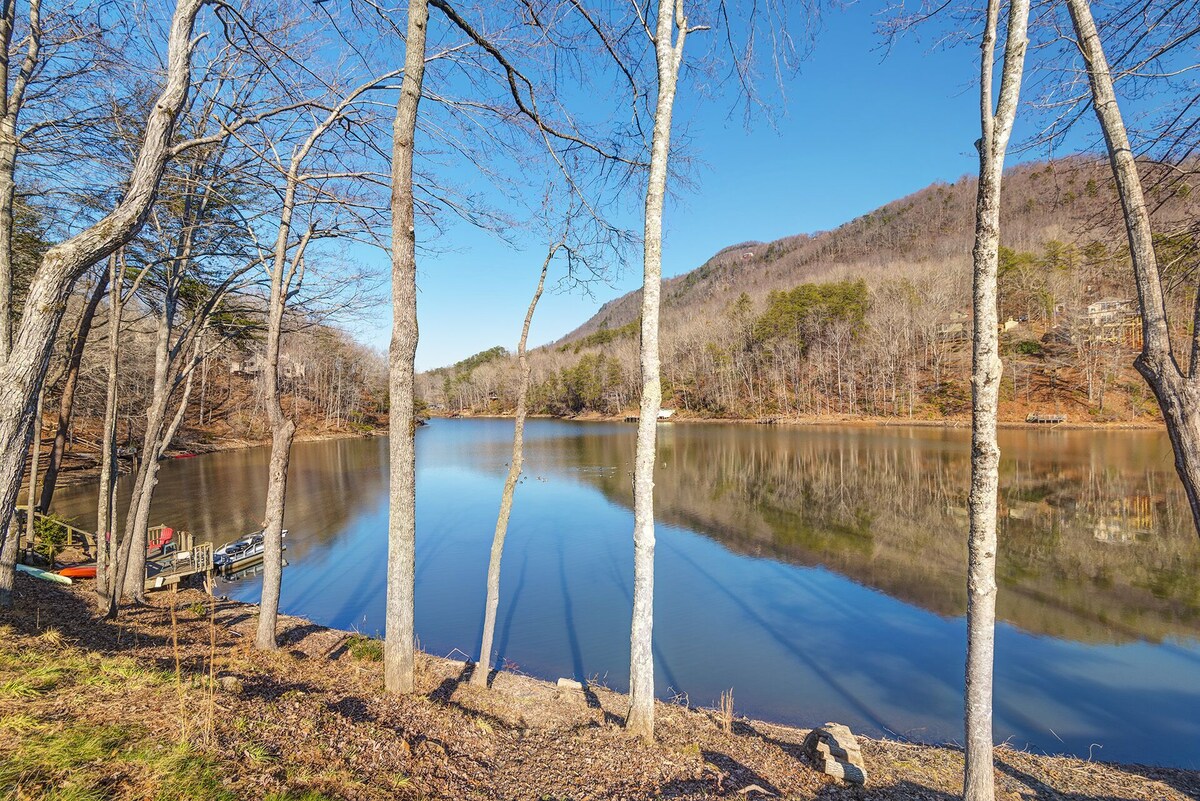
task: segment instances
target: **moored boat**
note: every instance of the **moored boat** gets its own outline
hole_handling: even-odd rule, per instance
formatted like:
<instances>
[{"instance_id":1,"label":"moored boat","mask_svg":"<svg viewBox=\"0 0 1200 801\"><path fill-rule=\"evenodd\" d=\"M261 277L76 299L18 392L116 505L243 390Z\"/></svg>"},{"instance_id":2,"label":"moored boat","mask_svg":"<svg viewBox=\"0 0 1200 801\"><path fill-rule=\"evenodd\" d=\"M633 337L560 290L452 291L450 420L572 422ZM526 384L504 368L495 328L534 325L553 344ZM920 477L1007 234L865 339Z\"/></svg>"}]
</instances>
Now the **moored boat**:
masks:
<instances>
[{"instance_id":1,"label":"moored boat","mask_svg":"<svg viewBox=\"0 0 1200 801\"><path fill-rule=\"evenodd\" d=\"M262 561L265 550L265 540L264 534L262 530L224 544L213 551L213 567L225 573L231 573L239 571ZM282 533L283 538L287 536L286 528ZM286 543L282 548L286 551Z\"/></svg>"}]
</instances>

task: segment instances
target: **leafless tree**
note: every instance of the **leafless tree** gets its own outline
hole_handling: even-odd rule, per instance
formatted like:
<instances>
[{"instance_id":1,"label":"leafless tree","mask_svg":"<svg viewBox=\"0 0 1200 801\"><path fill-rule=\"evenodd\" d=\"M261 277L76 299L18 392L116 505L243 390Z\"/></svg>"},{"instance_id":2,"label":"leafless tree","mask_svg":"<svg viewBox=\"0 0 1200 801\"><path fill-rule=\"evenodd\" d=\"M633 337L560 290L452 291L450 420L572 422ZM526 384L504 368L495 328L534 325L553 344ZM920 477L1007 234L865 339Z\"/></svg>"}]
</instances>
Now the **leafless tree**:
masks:
<instances>
[{"instance_id":1,"label":"leafless tree","mask_svg":"<svg viewBox=\"0 0 1200 801\"><path fill-rule=\"evenodd\" d=\"M981 45L980 70L981 137L977 142L980 163L973 252L972 449L969 505L967 646L965 706L965 763L964 798L970 801L990 801L994 796L992 705L996 584L997 519L999 450L996 429L1002 367L999 353L997 291L1000 233L1000 201L1004 161L1017 111L1028 39L1029 0L1012 0L1008 6L999 92L994 94L995 54L1003 2L989 0Z\"/></svg>"},{"instance_id":2,"label":"leafless tree","mask_svg":"<svg viewBox=\"0 0 1200 801\"><path fill-rule=\"evenodd\" d=\"M305 139L297 144L286 161L275 154L272 166L283 175L283 191L273 252L268 260L270 289L268 298L265 367L267 410L272 438L268 487L264 517L264 573L256 642L258 649L273 650L276 646L276 630L282 572L282 536L288 468L296 424L285 412L281 401L280 350L285 314L304 280L306 248L314 238L325 234L317 229L316 210L325 202L337 202L330 195L328 176L306 173L303 168L325 136L339 125L350 125L355 106L363 96L391 75L372 79L349 92L332 106L323 117L318 115ZM292 233L298 203L306 204L310 213L310 225L294 242ZM278 154L279 143L273 143L262 153ZM308 189L309 198L299 197L302 189Z\"/></svg>"},{"instance_id":3,"label":"leafless tree","mask_svg":"<svg viewBox=\"0 0 1200 801\"><path fill-rule=\"evenodd\" d=\"M36 401L41 390L55 336L63 315L67 299L76 281L90 266L106 259L108 255L135 235L150 212L161 177L177 146L173 142L177 118L187 98L190 79L191 55L196 45L191 36L203 0L178 0L171 23L165 79L148 118L122 198L104 219L51 248L42 260L28 290L24 311L0 368L0 536L7 536L21 479L24 457L32 436ZM12 572L0 569L0 604L11 604Z\"/></svg>"},{"instance_id":4,"label":"leafless tree","mask_svg":"<svg viewBox=\"0 0 1200 801\"><path fill-rule=\"evenodd\" d=\"M488 683L491 655L499 598L501 562L515 490L522 470L523 452L523 438L529 386L530 369L526 355L529 331L537 304L542 295L549 267L557 252L566 243L561 239L550 246L543 262L536 287L525 316L516 352L519 365L519 370L512 453L500 503L489 561L484 623L479 660L471 677L471 684L485 688Z\"/></svg>"},{"instance_id":5,"label":"leafless tree","mask_svg":"<svg viewBox=\"0 0 1200 801\"><path fill-rule=\"evenodd\" d=\"M413 174L418 108L421 99L426 57L426 33L429 15L427 0L411 0L408 9L404 70L393 130L392 167L392 291L393 329L389 354L390 424L390 457L388 566L385 629L384 677L387 690L394 693L412 693L415 683L415 644L414 611L416 522L415 517L415 421L414 366L418 337L416 297L416 238Z\"/></svg>"},{"instance_id":6,"label":"leafless tree","mask_svg":"<svg viewBox=\"0 0 1200 801\"><path fill-rule=\"evenodd\" d=\"M39 508L45 511L50 509L65 451L74 408L74 402L84 350L89 337L97 310L105 294L110 277L107 270L101 270L94 285L87 294L87 301L68 339L68 354L61 385L55 429L55 436L38 503Z\"/></svg>"},{"instance_id":7,"label":"leafless tree","mask_svg":"<svg viewBox=\"0 0 1200 801\"><path fill-rule=\"evenodd\" d=\"M644 262L641 323L641 395L634 477L634 590L631 632L630 705L625 724L626 729L646 740L654 739L654 675L652 646L655 536L653 498L653 476L656 459L656 430L662 399L659 345L659 318L662 277L662 217L667 185L672 116L686 37L697 28L690 27L682 0L664 0L659 2L657 17L652 30L648 19L643 22L654 46L658 79L649 173L646 187L644 227Z\"/></svg>"},{"instance_id":8,"label":"leafless tree","mask_svg":"<svg viewBox=\"0 0 1200 801\"><path fill-rule=\"evenodd\" d=\"M1153 227L1139 169L1115 91L1112 72L1088 0L1066 0L1077 44L1086 66L1091 93L1091 105L1101 126L1122 209L1141 314L1143 347L1134 364L1153 391L1162 412L1175 455L1175 465L1186 492L1197 532L1200 536L1200 338L1193 336L1186 369L1173 348L1170 334L1165 283L1156 254ZM1199 34L1192 18L1186 29L1173 38L1171 46L1176 48ZM1145 13L1159 24L1175 9L1146 7ZM1200 324L1200 294L1196 296L1192 325ZM1147 65L1153 59L1138 59L1138 64Z\"/></svg>"}]
</instances>

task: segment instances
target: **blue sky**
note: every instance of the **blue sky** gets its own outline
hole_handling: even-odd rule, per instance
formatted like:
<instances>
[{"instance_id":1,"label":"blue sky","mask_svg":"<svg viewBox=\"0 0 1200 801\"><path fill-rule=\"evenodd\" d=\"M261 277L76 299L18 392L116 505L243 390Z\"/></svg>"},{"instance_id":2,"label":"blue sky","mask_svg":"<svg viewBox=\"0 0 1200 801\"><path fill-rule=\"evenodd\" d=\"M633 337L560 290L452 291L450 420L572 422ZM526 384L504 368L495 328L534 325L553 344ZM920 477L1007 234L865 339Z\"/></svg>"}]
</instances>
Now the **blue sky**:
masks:
<instances>
[{"instance_id":1,"label":"blue sky","mask_svg":"<svg viewBox=\"0 0 1200 801\"><path fill-rule=\"evenodd\" d=\"M774 128L760 119L748 131L739 112L729 116L732 99L700 99L695 92L683 91L677 102L676 125L688 125L692 157L699 161L692 189L669 202L666 212L664 275L677 275L699 266L716 251L731 244L828 229L938 180L953 180L977 169L973 143L978 136L977 49L969 45L946 49L933 44L934 29L903 39L885 55L875 28L877 6L860 4L826 17L815 50L786 87L786 105ZM437 241L438 252L420 256L418 370L445 365L498 344L513 349L545 246L532 240L519 250L460 225ZM587 319L604 302L639 286L641 265L637 263L607 287L595 287L593 297L549 292L540 303L531 332L531 346L555 340ZM369 312L358 333L368 343L386 349L390 330L390 305ZM370 254L371 267L386 275L386 255Z\"/></svg>"}]
</instances>

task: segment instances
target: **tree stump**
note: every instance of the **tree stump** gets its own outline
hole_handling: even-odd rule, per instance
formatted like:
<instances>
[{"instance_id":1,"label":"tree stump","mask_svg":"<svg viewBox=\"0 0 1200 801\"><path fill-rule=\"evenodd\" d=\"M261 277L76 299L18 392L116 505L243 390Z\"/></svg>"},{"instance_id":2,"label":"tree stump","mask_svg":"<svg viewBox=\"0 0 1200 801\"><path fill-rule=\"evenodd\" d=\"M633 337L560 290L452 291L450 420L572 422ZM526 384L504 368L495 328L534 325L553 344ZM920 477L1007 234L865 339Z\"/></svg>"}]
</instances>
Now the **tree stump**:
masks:
<instances>
[{"instance_id":1,"label":"tree stump","mask_svg":"<svg viewBox=\"0 0 1200 801\"><path fill-rule=\"evenodd\" d=\"M848 727L831 722L822 727L812 730L806 737L802 745L803 752L816 769L826 774L860 786L865 785L867 776L860 749L856 739Z\"/></svg>"}]
</instances>

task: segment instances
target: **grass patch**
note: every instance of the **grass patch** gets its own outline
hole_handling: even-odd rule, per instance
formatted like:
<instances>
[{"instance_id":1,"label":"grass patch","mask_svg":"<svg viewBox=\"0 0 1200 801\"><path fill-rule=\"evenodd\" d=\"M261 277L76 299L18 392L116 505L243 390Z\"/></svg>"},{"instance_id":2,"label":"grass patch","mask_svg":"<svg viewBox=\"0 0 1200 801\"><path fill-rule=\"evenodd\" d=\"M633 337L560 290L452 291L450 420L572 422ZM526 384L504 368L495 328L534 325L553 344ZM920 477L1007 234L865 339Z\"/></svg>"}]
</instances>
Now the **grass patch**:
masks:
<instances>
[{"instance_id":1,"label":"grass patch","mask_svg":"<svg viewBox=\"0 0 1200 801\"><path fill-rule=\"evenodd\" d=\"M40 664L22 672L19 676L0 683L0 696L20 698L33 698L39 696L56 688L63 682L66 672L61 666L52 664Z\"/></svg>"},{"instance_id":2,"label":"grass patch","mask_svg":"<svg viewBox=\"0 0 1200 801\"><path fill-rule=\"evenodd\" d=\"M222 786L222 772L216 761L188 743L182 743L165 751L144 753L140 760L155 773L160 788L156 798L166 801L183 798L195 801L236 801L236 794Z\"/></svg>"},{"instance_id":3,"label":"grass patch","mask_svg":"<svg viewBox=\"0 0 1200 801\"><path fill-rule=\"evenodd\" d=\"M215 758L188 743L166 744L152 741L145 731L136 726L74 722L53 729L22 714L4 720L6 746L0 754L0 787L16 790L18 797L80 801L111 797L114 793L111 777L118 776L131 783L125 795L171 801L186 799L193 801L236 801L237 795L223 786L224 769Z\"/></svg>"},{"instance_id":4,"label":"grass patch","mask_svg":"<svg viewBox=\"0 0 1200 801\"><path fill-rule=\"evenodd\" d=\"M360 634L354 634L347 639L347 647L350 654L355 660L378 662L383 660L383 642Z\"/></svg>"},{"instance_id":5,"label":"grass patch","mask_svg":"<svg viewBox=\"0 0 1200 801\"><path fill-rule=\"evenodd\" d=\"M90 764L106 761L130 740L129 729L112 725L99 726L79 723L54 730L38 729L28 730L13 743L0 762L0 787L37 787L47 790L54 786L65 790L64 783L70 778L70 785L82 791L86 787L79 787L77 772Z\"/></svg>"}]
</instances>

